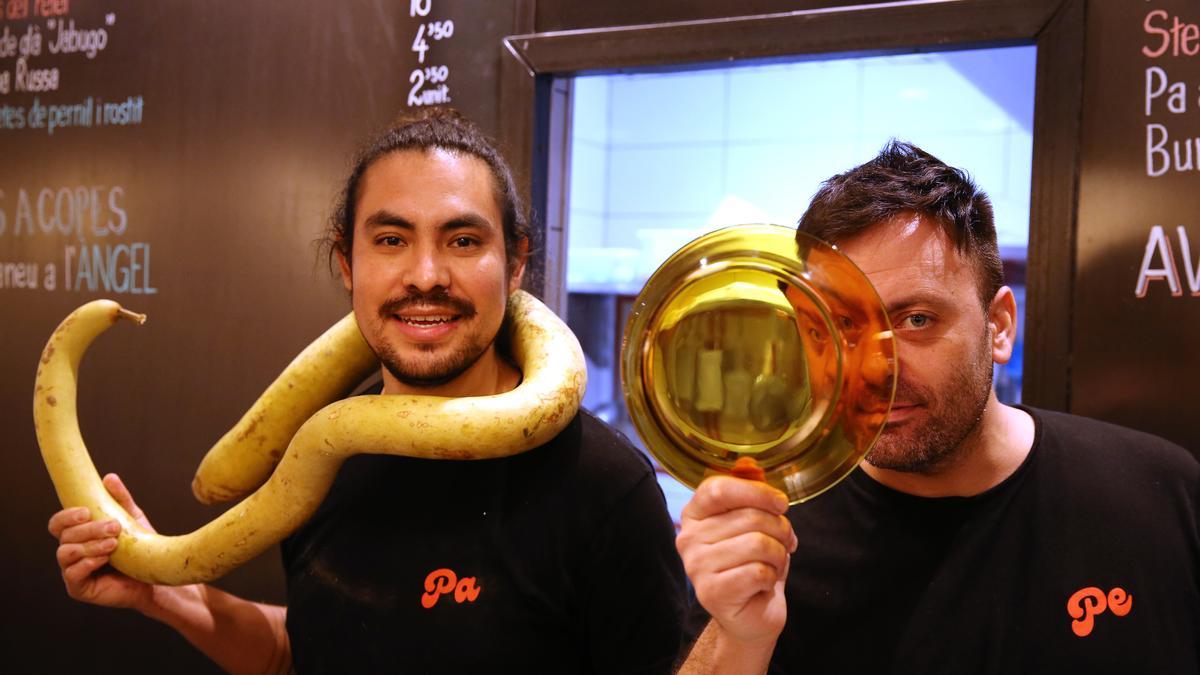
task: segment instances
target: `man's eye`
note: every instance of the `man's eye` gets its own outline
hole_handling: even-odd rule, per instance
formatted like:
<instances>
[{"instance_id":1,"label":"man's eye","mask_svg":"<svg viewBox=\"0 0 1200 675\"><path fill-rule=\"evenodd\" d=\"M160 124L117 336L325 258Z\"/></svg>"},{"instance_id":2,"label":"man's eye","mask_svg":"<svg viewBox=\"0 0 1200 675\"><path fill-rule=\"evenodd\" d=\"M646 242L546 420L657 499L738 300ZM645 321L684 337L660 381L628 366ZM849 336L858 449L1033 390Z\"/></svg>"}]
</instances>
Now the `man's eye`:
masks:
<instances>
[{"instance_id":1,"label":"man's eye","mask_svg":"<svg viewBox=\"0 0 1200 675\"><path fill-rule=\"evenodd\" d=\"M850 317L843 315L839 315L840 330L847 343L851 347L855 347L857 344L862 331L856 322Z\"/></svg>"},{"instance_id":2,"label":"man's eye","mask_svg":"<svg viewBox=\"0 0 1200 675\"><path fill-rule=\"evenodd\" d=\"M907 316L903 319L902 324L907 324L907 327L918 329L927 327L931 321L929 316L922 314L915 314Z\"/></svg>"},{"instance_id":3,"label":"man's eye","mask_svg":"<svg viewBox=\"0 0 1200 675\"><path fill-rule=\"evenodd\" d=\"M381 245L392 247L399 246L403 243L401 238L397 236L386 236L382 237L378 240Z\"/></svg>"},{"instance_id":4,"label":"man's eye","mask_svg":"<svg viewBox=\"0 0 1200 675\"><path fill-rule=\"evenodd\" d=\"M472 237L466 236L455 237L451 242L451 245L455 247L471 247L478 244L478 240Z\"/></svg>"}]
</instances>

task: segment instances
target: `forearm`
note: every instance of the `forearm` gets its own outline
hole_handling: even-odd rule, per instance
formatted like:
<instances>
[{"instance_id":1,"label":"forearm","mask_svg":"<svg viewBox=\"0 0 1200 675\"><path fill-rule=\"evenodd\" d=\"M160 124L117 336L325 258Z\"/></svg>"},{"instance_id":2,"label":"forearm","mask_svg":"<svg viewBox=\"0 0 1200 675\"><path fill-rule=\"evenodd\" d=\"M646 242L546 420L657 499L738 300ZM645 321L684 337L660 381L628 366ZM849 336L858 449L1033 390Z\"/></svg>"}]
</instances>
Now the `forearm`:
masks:
<instances>
[{"instance_id":1,"label":"forearm","mask_svg":"<svg viewBox=\"0 0 1200 675\"><path fill-rule=\"evenodd\" d=\"M774 650L775 640L752 644L735 640L725 632L716 620L711 620L691 650L687 659L676 675L763 675L767 670Z\"/></svg>"},{"instance_id":2,"label":"forearm","mask_svg":"<svg viewBox=\"0 0 1200 675\"><path fill-rule=\"evenodd\" d=\"M181 587L156 586L149 605L141 609L142 613L173 628L223 669L232 673L285 673L291 670L290 646L286 631L286 607L251 602L207 585L197 585Z\"/></svg>"}]
</instances>

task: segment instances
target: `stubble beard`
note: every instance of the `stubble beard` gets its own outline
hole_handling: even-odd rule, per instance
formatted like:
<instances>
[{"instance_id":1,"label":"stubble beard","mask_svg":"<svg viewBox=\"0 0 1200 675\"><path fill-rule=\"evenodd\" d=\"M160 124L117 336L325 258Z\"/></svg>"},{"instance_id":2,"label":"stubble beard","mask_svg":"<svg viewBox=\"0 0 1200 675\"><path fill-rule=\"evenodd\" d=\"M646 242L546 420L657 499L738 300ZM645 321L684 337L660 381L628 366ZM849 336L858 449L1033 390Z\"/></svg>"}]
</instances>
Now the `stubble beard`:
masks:
<instances>
[{"instance_id":1,"label":"stubble beard","mask_svg":"<svg viewBox=\"0 0 1200 675\"><path fill-rule=\"evenodd\" d=\"M992 362L990 356L990 336L986 334L970 366L956 371L948 385L941 392L907 383L902 379L897 383L896 399L926 405L927 418L923 423L886 426L865 459L875 467L899 472L930 474L953 462L967 447L969 438L978 428L990 397L992 384Z\"/></svg>"},{"instance_id":2,"label":"stubble beard","mask_svg":"<svg viewBox=\"0 0 1200 675\"><path fill-rule=\"evenodd\" d=\"M465 336L465 341L459 346L444 354L435 353L447 347L435 344L414 344L417 355L404 357L390 344L380 340L379 345L372 348L380 362L396 380L407 386L418 388L432 388L451 382L473 366L495 342L495 335L488 340L477 334ZM379 309L379 315L385 321L392 320L391 316L409 305L418 304L425 306L444 306L461 317L464 322L476 316L474 306L468 302L440 294L415 294L387 302Z\"/></svg>"},{"instance_id":3,"label":"stubble beard","mask_svg":"<svg viewBox=\"0 0 1200 675\"><path fill-rule=\"evenodd\" d=\"M385 345L376 350L376 354L383 365L398 381L407 386L422 388L429 388L439 386L454 380L472 367L495 341L483 342L471 341L448 354L440 355L432 354L438 348L433 345L421 345L417 347L418 351L428 353L427 357L418 356L407 358L402 357L389 345Z\"/></svg>"}]
</instances>

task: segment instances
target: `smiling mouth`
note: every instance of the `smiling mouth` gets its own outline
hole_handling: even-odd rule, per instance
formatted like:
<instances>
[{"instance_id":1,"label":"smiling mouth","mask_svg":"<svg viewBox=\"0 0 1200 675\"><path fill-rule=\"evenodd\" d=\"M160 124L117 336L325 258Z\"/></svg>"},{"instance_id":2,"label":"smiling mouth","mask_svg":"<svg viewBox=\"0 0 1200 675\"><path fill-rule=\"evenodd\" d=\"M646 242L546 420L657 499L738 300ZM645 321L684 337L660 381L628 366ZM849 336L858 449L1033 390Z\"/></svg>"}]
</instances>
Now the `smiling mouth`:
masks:
<instances>
[{"instance_id":1,"label":"smiling mouth","mask_svg":"<svg viewBox=\"0 0 1200 675\"><path fill-rule=\"evenodd\" d=\"M407 316L395 314L393 317L405 324L418 327L429 327L441 325L453 322L461 318L461 315L450 315L416 316Z\"/></svg>"},{"instance_id":2,"label":"smiling mouth","mask_svg":"<svg viewBox=\"0 0 1200 675\"><path fill-rule=\"evenodd\" d=\"M406 296L392 299L382 305L379 310L380 318L395 320L403 327L428 330L441 327L448 330L460 321L472 319L476 314L474 306L468 301L452 297L444 293L413 293Z\"/></svg>"}]
</instances>

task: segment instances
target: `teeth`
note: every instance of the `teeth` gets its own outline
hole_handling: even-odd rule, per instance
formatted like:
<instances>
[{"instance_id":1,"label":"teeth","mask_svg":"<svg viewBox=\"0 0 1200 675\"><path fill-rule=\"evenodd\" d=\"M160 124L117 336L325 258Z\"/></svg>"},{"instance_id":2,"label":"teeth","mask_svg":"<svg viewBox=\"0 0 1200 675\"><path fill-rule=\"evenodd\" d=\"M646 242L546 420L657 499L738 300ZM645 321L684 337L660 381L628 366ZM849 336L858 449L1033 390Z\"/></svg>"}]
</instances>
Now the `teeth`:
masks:
<instances>
[{"instance_id":1,"label":"teeth","mask_svg":"<svg viewBox=\"0 0 1200 675\"><path fill-rule=\"evenodd\" d=\"M428 326L446 323L454 319L452 316L439 316L417 317L406 317L400 316L399 319L408 324L418 326Z\"/></svg>"}]
</instances>

